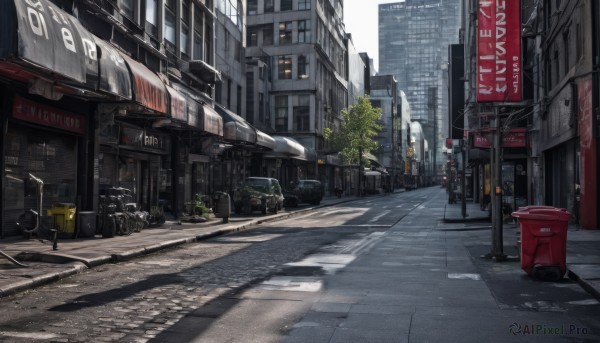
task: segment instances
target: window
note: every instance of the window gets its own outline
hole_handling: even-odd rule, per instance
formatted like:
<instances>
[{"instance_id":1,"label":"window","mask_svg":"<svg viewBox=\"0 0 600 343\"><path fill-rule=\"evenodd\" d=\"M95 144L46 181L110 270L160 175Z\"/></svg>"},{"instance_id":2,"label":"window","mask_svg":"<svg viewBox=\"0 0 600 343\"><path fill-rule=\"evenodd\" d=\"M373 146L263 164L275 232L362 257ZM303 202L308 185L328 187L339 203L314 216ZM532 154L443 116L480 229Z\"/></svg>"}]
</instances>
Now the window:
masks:
<instances>
[{"instance_id":1,"label":"window","mask_svg":"<svg viewBox=\"0 0 600 343\"><path fill-rule=\"evenodd\" d=\"M291 0L281 0L280 3L280 11L291 11L293 8L293 1Z\"/></svg>"},{"instance_id":2,"label":"window","mask_svg":"<svg viewBox=\"0 0 600 343\"><path fill-rule=\"evenodd\" d=\"M256 27L248 27L247 30L247 37L246 42L247 40L247 46L257 46L258 44L258 31Z\"/></svg>"},{"instance_id":3,"label":"window","mask_svg":"<svg viewBox=\"0 0 600 343\"><path fill-rule=\"evenodd\" d=\"M258 0L247 0L247 15L255 15L257 14L258 4Z\"/></svg>"},{"instance_id":4,"label":"window","mask_svg":"<svg viewBox=\"0 0 600 343\"><path fill-rule=\"evenodd\" d=\"M288 132L288 127L287 123L288 119L288 95L283 95L281 96L275 96L275 127L276 132Z\"/></svg>"},{"instance_id":5,"label":"window","mask_svg":"<svg viewBox=\"0 0 600 343\"><path fill-rule=\"evenodd\" d=\"M272 45L273 45L273 25L271 24L267 24L269 25L265 25L262 30L263 36L263 46Z\"/></svg>"},{"instance_id":6,"label":"window","mask_svg":"<svg viewBox=\"0 0 600 343\"><path fill-rule=\"evenodd\" d=\"M301 56L298 56L298 79L308 79L309 77L309 70L310 72L309 65L309 58L303 55L299 55Z\"/></svg>"},{"instance_id":7,"label":"window","mask_svg":"<svg viewBox=\"0 0 600 343\"><path fill-rule=\"evenodd\" d=\"M165 3L165 14L164 34L165 44L168 50L174 51L175 47L175 43L176 38L175 33L175 0L166 0Z\"/></svg>"},{"instance_id":8,"label":"window","mask_svg":"<svg viewBox=\"0 0 600 343\"><path fill-rule=\"evenodd\" d=\"M274 10L274 0L264 0L264 13L272 13Z\"/></svg>"},{"instance_id":9,"label":"window","mask_svg":"<svg viewBox=\"0 0 600 343\"><path fill-rule=\"evenodd\" d=\"M213 35L212 24L208 22L206 22L204 28L204 41L203 45L204 47L204 61L210 64L214 63L211 57L213 53L212 39Z\"/></svg>"},{"instance_id":10,"label":"window","mask_svg":"<svg viewBox=\"0 0 600 343\"><path fill-rule=\"evenodd\" d=\"M194 14L194 26L193 49L193 60L204 60L203 49L203 39L202 35L203 23L203 17L201 11L195 5Z\"/></svg>"},{"instance_id":11,"label":"window","mask_svg":"<svg viewBox=\"0 0 600 343\"><path fill-rule=\"evenodd\" d=\"M297 100L297 104L293 107L294 127L294 131L310 131L310 95L299 95L296 100Z\"/></svg>"},{"instance_id":12,"label":"window","mask_svg":"<svg viewBox=\"0 0 600 343\"><path fill-rule=\"evenodd\" d=\"M238 62L242 61L241 60L241 42L237 41L234 41L234 60Z\"/></svg>"},{"instance_id":13,"label":"window","mask_svg":"<svg viewBox=\"0 0 600 343\"><path fill-rule=\"evenodd\" d=\"M310 43L311 39L310 34L311 36L310 24L310 20L301 20L303 21L298 21L298 42L301 43Z\"/></svg>"},{"instance_id":14,"label":"window","mask_svg":"<svg viewBox=\"0 0 600 343\"><path fill-rule=\"evenodd\" d=\"M292 60L291 56L279 56L278 59L278 79L282 80L283 79L291 79L292 77Z\"/></svg>"},{"instance_id":15,"label":"window","mask_svg":"<svg viewBox=\"0 0 600 343\"><path fill-rule=\"evenodd\" d=\"M298 0L298 10L307 10L311 9L311 0Z\"/></svg>"},{"instance_id":16,"label":"window","mask_svg":"<svg viewBox=\"0 0 600 343\"><path fill-rule=\"evenodd\" d=\"M189 35L189 19L190 7L189 0L185 0L181 2L181 20L180 43L180 52L188 57L189 54L189 47L188 43Z\"/></svg>"},{"instance_id":17,"label":"window","mask_svg":"<svg viewBox=\"0 0 600 343\"><path fill-rule=\"evenodd\" d=\"M291 44L292 42L292 22L280 22L279 25L279 45Z\"/></svg>"},{"instance_id":18,"label":"window","mask_svg":"<svg viewBox=\"0 0 600 343\"><path fill-rule=\"evenodd\" d=\"M146 6L145 13L146 27L146 31L151 35L156 37L158 33L157 28L158 19L157 18L158 9L157 11L157 0L146 0L145 5Z\"/></svg>"},{"instance_id":19,"label":"window","mask_svg":"<svg viewBox=\"0 0 600 343\"><path fill-rule=\"evenodd\" d=\"M121 0L119 1L118 2L118 6L121 12L125 14L128 18L132 19L135 22L139 22L136 20L136 13L135 8L136 10L136 5L135 0Z\"/></svg>"}]
</instances>

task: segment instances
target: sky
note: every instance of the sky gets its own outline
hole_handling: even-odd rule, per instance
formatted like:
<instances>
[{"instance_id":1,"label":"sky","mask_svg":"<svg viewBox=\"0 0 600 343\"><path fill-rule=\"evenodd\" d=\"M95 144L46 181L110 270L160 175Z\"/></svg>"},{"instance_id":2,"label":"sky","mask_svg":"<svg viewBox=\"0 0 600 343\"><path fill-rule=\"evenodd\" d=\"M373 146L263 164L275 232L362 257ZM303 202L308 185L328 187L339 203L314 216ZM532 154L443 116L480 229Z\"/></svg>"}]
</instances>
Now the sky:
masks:
<instances>
[{"instance_id":1,"label":"sky","mask_svg":"<svg viewBox=\"0 0 600 343\"><path fill-rule=\"evenodd\" d=\"M402 2L405 0L344 0L344 21L346 32L351 34L354 45L358 52L367 52L370 58L374 60L375 69L378 70L378 5L387 3Z\"/></svg>"}]
</instances>

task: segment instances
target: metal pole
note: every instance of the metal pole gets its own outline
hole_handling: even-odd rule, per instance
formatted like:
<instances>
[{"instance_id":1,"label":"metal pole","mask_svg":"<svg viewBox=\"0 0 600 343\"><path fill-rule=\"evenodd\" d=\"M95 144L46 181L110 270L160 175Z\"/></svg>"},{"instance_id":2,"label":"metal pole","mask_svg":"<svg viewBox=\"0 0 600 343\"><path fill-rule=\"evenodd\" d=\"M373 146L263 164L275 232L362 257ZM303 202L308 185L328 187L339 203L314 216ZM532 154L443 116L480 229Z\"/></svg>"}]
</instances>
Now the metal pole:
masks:
<instances>
[{"instance_id":1,"label":"metal pole","mask_svg":"<svg viewBox=\"0 0 600 343\"><path fill-rule=\"evenodd\" d=\"M501 185L502 175L501 146L502 142L501 123L498 107L494 107L493 139L492 148L493 152L491 159L491 165L492 179L490 195L492 202L492 249L488 257L499 262L507 260L503 252L503 238L502 215L502 198Z\"/></svg>"},{"instance_id":2,"label":"metal pole","mask_svg":"<svg viewBox=\"0 0 600 343\"><path fill-rule=\"evenodd\" d=\"M461 189L461 213L463 218L467 218L466 203L466 184L465 186L466 180L466 152L465 139L461 140L462 163Z\"/></svg>"}]
</instances>

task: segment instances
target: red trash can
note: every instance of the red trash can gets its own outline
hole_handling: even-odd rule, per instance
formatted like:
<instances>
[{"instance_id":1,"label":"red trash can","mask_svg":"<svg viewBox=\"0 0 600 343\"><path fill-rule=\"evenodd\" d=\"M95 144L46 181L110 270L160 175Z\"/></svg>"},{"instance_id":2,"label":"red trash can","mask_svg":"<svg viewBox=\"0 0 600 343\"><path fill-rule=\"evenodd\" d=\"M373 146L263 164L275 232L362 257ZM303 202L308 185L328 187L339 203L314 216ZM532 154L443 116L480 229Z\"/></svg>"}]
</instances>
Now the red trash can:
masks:
<instances>
[{"instance_id":1,"label":"red trash can","mask_svg":"<svg viewBox=\"0 0 600 343\"><path fill-rule=\"evenodd\" d=\"M520 229L521 246L520 251L522 269L530 275L544 279L561 280L567 271L566 264L566 245L568 224L571 214L566 209L547 206L525 206L512 213L513 217L518 218Z\"/></svg>"}]
</instances>

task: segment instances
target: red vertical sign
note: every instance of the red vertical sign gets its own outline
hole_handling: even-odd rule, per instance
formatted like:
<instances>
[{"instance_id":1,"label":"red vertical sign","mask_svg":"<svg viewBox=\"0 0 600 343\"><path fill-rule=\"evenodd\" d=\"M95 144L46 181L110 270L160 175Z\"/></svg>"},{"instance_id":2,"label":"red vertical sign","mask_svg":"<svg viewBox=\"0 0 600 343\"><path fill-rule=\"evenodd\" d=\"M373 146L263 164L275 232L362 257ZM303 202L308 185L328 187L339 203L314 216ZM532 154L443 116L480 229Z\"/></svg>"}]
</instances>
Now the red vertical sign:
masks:
<instances>
[{"instance_id":1,"label":"red vertical sign","mask_svg":"<svg viewBox=\"0 0 600 343\"><path fill-rule=\"evenodd\" d=\"M522 100L521 41L520 31L521 27L520 0L478 0L477 54L477 102L517 102Z\"/></svg>"},{"instance_id":2,"label":"red vertical sign","mask_svg":"<svg viewBox=\"0 0 600 343\"><path fill-rule=\"evenodd\" d=\"M592 77L589 76L584 78L577 80L578 124L580 147L580 215L579 222L582 227L588 229L596 229L598 224L597 215L597 173L598 169L597 160L596 140L593 133L593 108Z\"/></svg>"}]
</instances>

